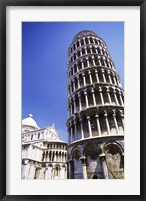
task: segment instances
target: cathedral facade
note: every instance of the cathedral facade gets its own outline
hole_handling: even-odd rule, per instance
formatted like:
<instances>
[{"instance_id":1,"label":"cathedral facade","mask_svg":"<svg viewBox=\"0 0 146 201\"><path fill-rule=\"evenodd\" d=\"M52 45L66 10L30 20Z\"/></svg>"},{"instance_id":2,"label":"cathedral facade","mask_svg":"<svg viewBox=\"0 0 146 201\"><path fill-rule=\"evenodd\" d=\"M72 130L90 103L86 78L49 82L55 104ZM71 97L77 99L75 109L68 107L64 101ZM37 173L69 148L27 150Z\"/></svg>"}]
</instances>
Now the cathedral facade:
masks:
<instances>
[{"instance_id":1,"label":"cathedral facade","mask_svg":"<svg viewBox=\"0 0 146 201\"><path fill-rule=\"evenodd\" d=\"M90 179L94 178L101 179L124 179L124 92L121 85L120 78L116 70L106 44L97 34L92 31L86 30L78 33L73 39L68 51L68 96L67 104L68 106L69 116L67 123L69 143L67 147L68 157L68 179Z\"/></svg>"},{"instance_id":2,"label":"cathedral facade","mask_svg":"<svg viewBox=\"0 0 146 201\"><path fill-rule=\"evenodd\" d=\"M67 153L66 148L67 144L59 139L58 133L53 125L47 128L42 128L44 129L39 128L35 120L34 120L32 115L30 114L28 117L22 120L22 179L66 179L67 177L67 163L66 165L67 157Z\"/></svg>"}]
</instances>

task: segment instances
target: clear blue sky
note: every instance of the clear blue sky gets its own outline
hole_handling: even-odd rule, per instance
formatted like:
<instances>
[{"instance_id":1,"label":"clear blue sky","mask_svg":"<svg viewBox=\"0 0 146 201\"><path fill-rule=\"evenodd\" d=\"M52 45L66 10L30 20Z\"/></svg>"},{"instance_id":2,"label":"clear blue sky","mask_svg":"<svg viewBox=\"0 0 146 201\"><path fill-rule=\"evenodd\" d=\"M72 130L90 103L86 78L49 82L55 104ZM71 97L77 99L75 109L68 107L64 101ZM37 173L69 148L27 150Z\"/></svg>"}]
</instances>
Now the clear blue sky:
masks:
<instances>
[{"instance_id":1,"label":"clear blue sky","mask_svg":"<svg viewBox=\"0 0 146 201\"><path fill-rule=\"evenodd\" d=\"M44 128L50 126L53 122L57 131L59 132L60 139L67 142L67 134L66 121L68 117L67 109L66 105L67 97L67 52L68 48L71 43L74 36L79 32L83 30L91 30L97 33L97 35L103 39L106 43L114 63L115 63L116 69L119 74L121 78L122 86L124 86L124 22L23 22L22 27L22 118L26 117L31 113L39 126L39 127Z\"/></svg>"}]
</instances>

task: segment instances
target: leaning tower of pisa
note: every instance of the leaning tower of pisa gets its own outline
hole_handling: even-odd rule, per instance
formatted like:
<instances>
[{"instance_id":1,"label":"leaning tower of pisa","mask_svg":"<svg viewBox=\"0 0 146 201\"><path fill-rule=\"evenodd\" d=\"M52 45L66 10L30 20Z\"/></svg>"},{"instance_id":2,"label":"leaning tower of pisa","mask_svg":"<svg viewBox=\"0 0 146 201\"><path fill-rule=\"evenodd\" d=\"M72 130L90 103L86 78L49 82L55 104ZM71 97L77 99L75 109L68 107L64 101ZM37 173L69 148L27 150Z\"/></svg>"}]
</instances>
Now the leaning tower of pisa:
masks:
<instances>
[{"instance_id":1,"label":"leaning tower of pisa","mask_svg":"<svg viewBox=\"0 0 146 201\"><path fill-rule=\"evenodd\" d=\"M67 122L68 136L69 143L67 147L68 153L68 179L90 179L94 178L105 179L124 179L124 93L120 82L120 78L116 71L115 66L112 60L106 44L94 31L86 30L78 33L73 39L68 51L68 83L67 87L68 91L68 98L67 103L69 115Z\"/></svg>"}]
</instances>

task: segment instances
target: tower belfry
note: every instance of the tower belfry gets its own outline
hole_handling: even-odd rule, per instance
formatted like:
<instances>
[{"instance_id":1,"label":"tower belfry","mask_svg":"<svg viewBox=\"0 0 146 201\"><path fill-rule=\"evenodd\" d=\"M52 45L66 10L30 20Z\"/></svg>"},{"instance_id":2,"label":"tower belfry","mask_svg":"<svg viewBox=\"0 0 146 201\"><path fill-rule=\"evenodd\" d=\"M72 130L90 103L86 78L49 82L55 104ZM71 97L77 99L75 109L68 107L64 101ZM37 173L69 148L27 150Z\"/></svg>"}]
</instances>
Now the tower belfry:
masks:
<instances>
[{"instance_id":1,"label":"tower belfry","mask_svg":"<svg viewBox=\"0 0 146 201\"><path fill-rule=\"evenodd\" d=\"M68 150L68 178L73 179L88 179L96 177L102 179L124 179L124 102L124 92L122 88L119 75L116 71L115 66L112 60L106 44L95 32L87 30L78 33L74 38L68 50L68 83L67 87L68 91L68 98L67 102L69 114L69 117L67 121L68 135L68 140L69 144L67 148Z\"/></svg>"}]
</instances>

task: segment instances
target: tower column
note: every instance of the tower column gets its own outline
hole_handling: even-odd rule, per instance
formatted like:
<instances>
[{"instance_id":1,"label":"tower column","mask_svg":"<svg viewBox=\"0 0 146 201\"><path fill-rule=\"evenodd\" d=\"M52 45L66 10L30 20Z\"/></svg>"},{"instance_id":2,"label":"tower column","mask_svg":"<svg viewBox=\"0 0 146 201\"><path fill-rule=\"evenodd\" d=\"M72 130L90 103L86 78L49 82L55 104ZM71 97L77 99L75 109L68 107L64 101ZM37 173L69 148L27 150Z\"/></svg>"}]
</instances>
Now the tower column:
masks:
<instances>
[{"instance_id":1,"label":"tower column","mask_svg":"<svg viewBox=\"0 0 146 201\"><path fill-rule=\"evenodd\" d=\"M88 71L89 78L90 80L90 84L93 84L91 73L91 71Z\"/></svg>"},{"instance_id":2,"label":"tower column","mask_svg":"<svg viewBox=\"0 0 146 201\"><path fill-rule=\"evenodd\" d=\"M85 53L87 56L87 48L85 46Z\"/></svg>"},{"instance_id":3,"label":"tower column","mask_svg":"<svg viewBox=\"0 0 146 201\"><path fill-rule=\"evenodd\" d=\"M115 75L113 75L114 83L116 85L117 85L116 78L115 80Z\"/></svg>"},{"instance_id":4,"label":"tower column","mask_svg":"<svg viewBox=\"0 0 146 201\"><path fill-rule=\"evenodd\" d=\"M92 88L91 90L93 101L94 106L96 106L96 102L94 89Z\"/></svg>"},{"instance_id":5,"label":"tower column","mask_svg":"<svg viewBox=\"0 0 146 201\"><path fill-rule=\"evenodd\" d=\"M89 60L87 57L86 61L87 59L87 67L90 67Z\"/></svg>"},{"instance_id":6,"label":"tower column","mask_svg":"<svg viewBox=\"0 0 146 201\"><path fill-rule=\"evenodd\" d=\"M79 109L81 112L82 108L81 99L81 95L82 94L78 93L79 103Z\"/></svg>"},{"instance_id":7,"label":"tower column","mask_svg":"<svg viewBox=\"0 0 146 201\"><path fill-rule=\"evenodd\" d=\"M113 91L116 104L116 105L120 105L119 104L116 94L116 91L115 90Z\"/></svg>"},{"instance_id":8,"label":"tower column","mask_svg":"<svg viewBox=\"0 0 146 201\"><path fill-rule=\"evenodd\" d=\"M101 100L101 104L104 105L104 101L102 92L102 88L100 87L99 86L99 91Z\"/></svg>"},{"instance_id":9,"label":"tower column","mask_svg":"<svg viewBox=\"0 0 146 201\"><path fill-rule=\"evenodd\" d=\"M107 130L108 135L110 135L110 128L108 118L108 113L107 115L106 110L104 116L105 118Z\"/></svg>"},{"instance_id":10,"label":"tower column","mask_svg":"<svg viewBox=\"0 0 146 201\"><path fill-rule=\"evenodd\" d=\"M71 128L70 126L71 134L71 142L75 141L74 140L73 132L72 123L71 124Z\"/></svg>"},{"instance_id":11,"label":"tower column","mask_svg":"<svg viewBox=\"0 0 146 201\"><path fill-rule=\"evenodd\" d=\"M88 102L87 92L85 90L84 92L86 105L86 109L87 108L89 107Z\"/></svg>"},{"instance_id":12,"label":"tower column","mask_svg":"<svg viewBox=\"0 0 146 201\"><path fill-rule=\"evenodd\" d=\"M76 62L76 66L77 72L79 71L78 64Z\"/></svg>"},{"instance_id":13,"label":"tower column","mask_svg":"<svg viewBox=\"0 0 146 201\"><path fill-rule=\"evenodd\" d=\"M80 88L80 84L79 77L77 77L78 88Z\"/></svg>"},{"instance_id":14,"label":"tower column","mask_svg":"<svg viewBox=\"0 0 146 201\"><path fill-rule=\"evenodd\" d=\"M80 123L81 133L81 139L85 138L84 137L84 134L82 121L81 115L79 119Z\"/></svg>"},{"instance_id":15,"label":"tower column","mask_svg":"<svg viewBox=\"0 0 146 201\"><path fill-rule=\"evenodd\" d=\"M94 66L96 66L95 61L94 57L93 59L92 57L93 65Z\"/></svg>"},{"instance_id":16,"label":"tower column","mask_svg":"<svg viewBox=\"0 0 146 201\"><path fill-rule=\"evenodd\" d=\"M83 73L82 72L83 80L83 85L86 86L85 74Z\"/></svg>"},{"instance_id":17,"label":"tower column","mask_svg":"<svg viewBox=\"0 0 146 201\"><path fill-rule=\"evenodd\" d=\"M116 115L115 111L113 111L113 117L116 129L118 135L119 134L119 130L117 122Z\"/></svg>"},{"instance_id":18,"label":"tower column","mask_svg":"<svg viewBox=\"0 0 146 201\"><path fill-rule=\"evenodd\" d=\"M73 80L73 91L77 90L75 88L75 80Z\"/></svg>"},{"instance_id":19,"label":"tower column","mask_svg":"<svg viewBox=\"0 0 146 201\"><path fill-rule=\"evenodd\" d=\"M110 106L111 105L112 105L111 97L110 96L109 92L110 92L109 88L107 88L107 92L106 90L108 97Z\"/></svg>"},{"instance_id":20,"label":"tower column","mask_svg":"<svg viewBox=\"0 0 146 201\"><path fill-rule=\"evenodd\" d=\"M96 115L95 116L97 124L97 127L98 135L101 136L101 129L99 119L99 115L98 114Z\"/></svg>"},{"instance_id":21,"label":"tower column","mask_svg":"<svg viewBox=\"0 0 146 201\"><path fill-rule=\"evenodd\" d=\"M70 110L72 116L73 113L72 106L72 100L70 100L70 108L71 112Z\"/></svg>"},{"instance_id":22,"label":"tower column","mask_svg":"<svg viewBox=\"0 0 146 201\"><path fill-rule=\"evenodd\" d=\"M111 77L109 71L108 74L109 81L112 85L112 82Z\"/></svg>"},{"instance_id":23,"label":"tower column","mask_svg":"<svg viewBox=\"0 0 146 201\"><path fill-rule=\"evenodd\" d=\"M76 113L76 100L74 95L73 99L74 105L74 113Z\"/></svg>"},{"instance_id":24,"label":"tower column","mask_svg":"<svg viewBox=\"0 0 146 201\"><path fill-rule=\"evenodd\" d=\"M90 45L90 53L93 54L92 47Z\"/></svg>"},{"instance_id":25,"label":"tower column","mask_svg":"<svg viewBox=\"0 0 146 201\"><path fill-rule=\"evenodd\" d=\"M78 43L79 41L79 47L81 47L81 41L79 39Z\"/></svg>"},{"instance_id":26,"label":"tower column","mask_svg":"<svg viewBox=\"0 0 146 201\"><path fill-rule=\"evenodd\" d=\"M75 141L78 139L77 134L76 122L75 118L73 122L74 126L74 135Z\"/></svg>"},{"instance_id":27,"label":"tower column","mask_svg":"<svg viewBox=\"0 0 146 201\"><path fill-rule=\"evenodd\" d=\"M83 70L84 68L84 63L82 59L81 61L81 66Z\"/></svg>"},{"instance_id":28,"label":"tower column","mask_svg":"<svg viewBox=\"0 0 146 201\"><path fill-rule=\"evenodd\" d=\"M82 163L83 173L83 179L87 179L87 170L85 160L86 158L85 157L81 157L80 159Z\"/></svg>"},{"instance_id":29,"label":"tower column","mask_svg":"<svg viewBox=\"0 0 146 201\"><path fill-rule=\"evenodd\" d=\"M99 80L98 73L98 72L95 68L95 74L97 82L97 83L101 82Z\"/></svg>"},{"instance_id":30,"label":"tower column","mask_svg":"<svg viewBox=\"0 0 146 201\"><path fill-rule=\"evenodd\" d=\"M123 100L121 94L121 92L119 92L120 99L122 107L123 106L124 106Z\"/></svg>"},{"instance_id":31,"label":"tower column","mask_svg":"<svg viewBox=\"0 0 146 201\"><path fill-rule=\"evenodd\" d=\"M106 162L106 158L104 153L103 153L99 155L100 161L101 159L103 169L104 177L105 179L109 179L108 172L107 163Z\"/></svg>"},{"instance_id":32,"label":"tower column","mask_svg":"<svg viewBox=\"0 0 146 201\"><path fill-rule=\"evenodd\" d=\"M105 73L104 75L105 71L103 70L101 71L102 73L104 83L106 83Z\"/></svg>"},{"instance_id":33,"label":"tower column","mask_svg":"<svg viewBox=\"0 0 146 201\"><path fill-rule=\"evenodd\" d=\"M99 56L98 58L99 66L102 66L101 61Z\"/></svg>"},{"instance_id":34,"label":"tower column","mask_svg":"<svg viewBox=\"0 0 146 201\"><path fill-rule=\"evenodd\" d=\"M89 137L92 137L92 132L91 125L90 118L91 117L87 116L88 127L89 133Z\"/></svg>"},{"instance_id":35,"label":"tower column","mask_svg":"<svg viewBox=\"0 0 146 201\"><path fill-rule=\"evenodd\" d=\"M122 120L123 127L124 129L124 116L123 111L120 111L120 115Z\"/></svg>"}]
</instances>

